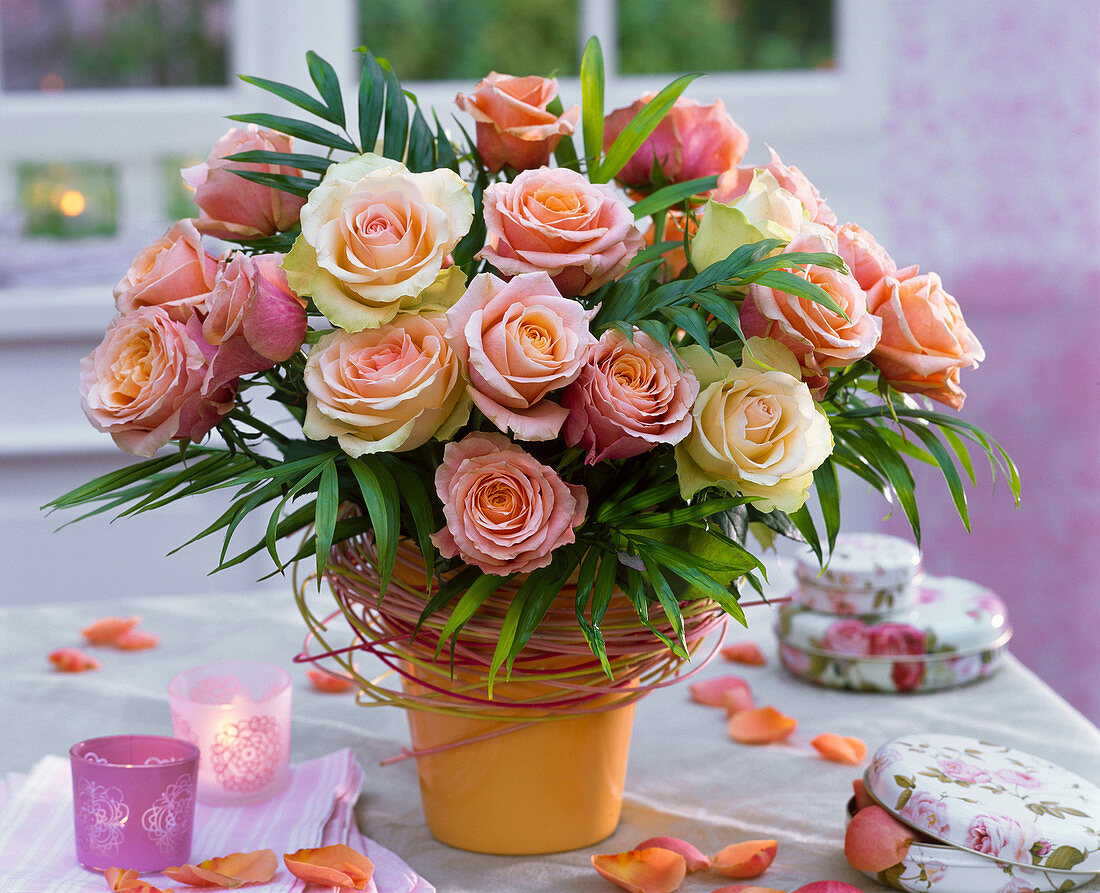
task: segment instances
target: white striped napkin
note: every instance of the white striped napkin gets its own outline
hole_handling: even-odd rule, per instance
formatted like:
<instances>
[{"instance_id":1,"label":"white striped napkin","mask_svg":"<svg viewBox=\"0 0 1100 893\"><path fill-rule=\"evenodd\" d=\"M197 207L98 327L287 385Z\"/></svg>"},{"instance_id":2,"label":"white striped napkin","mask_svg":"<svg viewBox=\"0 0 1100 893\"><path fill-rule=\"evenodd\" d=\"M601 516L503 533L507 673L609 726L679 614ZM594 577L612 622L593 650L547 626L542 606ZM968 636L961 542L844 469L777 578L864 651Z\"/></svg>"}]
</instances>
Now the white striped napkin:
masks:
<instances>
[{"instance_id":1,"label":"white striped napkin","mask_svg":"<svg viewBox=\"0 0 1100 893\"><path fill-rule=\"evenodd\" d=\"M434 889L397 856L359 833L353 813L363 773L350 750L345 749L321 758L291 766L291 780L282 793L262 803L239 806L197 806L192 851L192 863L234 852L270 848L279 856L302 848L345 843L365 853L375 864L375 875L367 889L370 893L434 893ZM25 778L11 773L0 782L0 893L104 893L108 888L102 875L80 867L75 858L71 775L68 759L47 755ZM246 888L257 893L302 893L306 886L287 871L280 861L279 871L270 883ZM160 875L148 875L148 882L157 887L187 889Z\"/></svg>"}]
</instances>

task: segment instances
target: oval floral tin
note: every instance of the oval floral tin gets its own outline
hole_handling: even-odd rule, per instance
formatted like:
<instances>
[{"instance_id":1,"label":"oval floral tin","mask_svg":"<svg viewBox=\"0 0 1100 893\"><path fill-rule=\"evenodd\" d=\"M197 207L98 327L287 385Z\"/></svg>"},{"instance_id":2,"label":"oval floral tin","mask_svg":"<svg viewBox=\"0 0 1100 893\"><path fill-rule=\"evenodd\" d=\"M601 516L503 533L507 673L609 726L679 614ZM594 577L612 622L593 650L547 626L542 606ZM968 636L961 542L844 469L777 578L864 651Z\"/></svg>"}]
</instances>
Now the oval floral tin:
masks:
<instances>
[{"instance_id":1,"label":"oval floral tin","mask_svg":"<svg viewBox=\"0 0 1100 893\"><path fill-rule=\"evenodd\" d=\"M871 533L839 534L825 569L820 569L814 556L808 553L798 559L795 573L800 585L792 597L795 602L819 611L848 615L876 613L912 607L917 601L917 591L913 584L920 572L921 559L918 547L907 541L890 535Z\"/></svg>"},{"instance_id":2,"label":"oval floral tin","mask_svg":"<svg viewBox=\"0 0 1100 893\"><path fill-rule=\"evenodd\" d=\"M999 666L1001 654L1011 635L1003 602L990 590L960 578L923 578L918 586L916 605L909 610L854 616L839 616L792 603L781 607L776 627L780 657L788 671L819 684L852 690L900 693L929 691L971 682L992 674Z\"/></svg>"},{"instance_id":3,"label":"oval floral tin","mask_svg":"<svg viewBox=\"0 0 1100 893\"><path fill-rule=\"evenodd\" d=\"M959 736L924 734L898 737L879 746L863 778L868 793L899 820L936 840L936 844L914 844L904 862L878 875L881 881L905 889L948 893L948 887L935 883L952 874L957 881L970 876L970 893L986 890L1013 893L1072 889L1095 878L1100 869L1100 788L1070 771L1018 749ZM937 854L944 870L930 870L928 863L937 861ZM920 860L924 870L912 873Z\"/></svg>"}]
</instances>

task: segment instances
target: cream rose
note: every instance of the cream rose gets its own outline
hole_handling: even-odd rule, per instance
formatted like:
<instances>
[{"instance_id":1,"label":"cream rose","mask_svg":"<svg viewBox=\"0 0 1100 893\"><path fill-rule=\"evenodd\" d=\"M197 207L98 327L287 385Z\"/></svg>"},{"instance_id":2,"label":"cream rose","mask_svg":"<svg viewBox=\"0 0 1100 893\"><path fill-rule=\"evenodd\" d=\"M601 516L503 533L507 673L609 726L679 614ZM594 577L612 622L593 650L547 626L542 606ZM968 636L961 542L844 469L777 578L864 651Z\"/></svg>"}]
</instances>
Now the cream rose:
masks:
<instances>
[{"instance_id":1,"label":"cream rose","mask_svg":"<svg viewBox=\"0 0 1100 893\"><path fill-rule=\"evenodd\" d=\"M815 469L831 454L833 442L827 418L816 406L807 386L799 378L799 362L788 349L769 339L750 338L740 367L722 353L711 356L696 344L680 352L699 380L701 391L692 410L693 422L691 433L675 447L678 479L685 500L706 486L720 486L732 494L745 494L763 511L795 511L805 503Z\"/></svg>"},{"instance_id":2,"label":"cream rose","mask_svg":"<svg viewBox=\"0 0 1100 893\"><path fill-rule=\"evenodd\" d=\"M334 435L344 451L353 457L376 452L396 452L414 449L434 436L445 440L467 421L470 409L462 360L444 339L445 319L441 314L404 315L381 327L357 333L337 331L322 337L311 351L304 372L307 395L307 415L302 429L308 438L320 440Z\"/></svg>"},{"instance_id":3,"label":"cream rose","mask_svg":"<svg viewBox=\"0 0 1100 893\"><path fill-rule=\"evenodd\" d=\"M818 190L797 167L785 165L775 151L769 145L770 162L765 166L732 168L721 175L714 196L716 201L727 203L733 202L746 192L754 178L766 170L788 192L794 195L805 209L809 220L830 227L836 225L836 216L822 198Z\"/></svg>"},{"instance_id":4,"label":"cream rose","mask_svg":"<svg viewBox=\"0 0 1100 893\"><path fill-rule=\"evenodd\" d=\"M403 164L369 153L331 166L301 211L302 234L283 263L292 289L299 294L309 294L328 320L351 333L390 322L398 313L416 311L421 294L438 280L448 254L469 229L473 218L473 198L465 182L449 168L411 174Z\"/></svg>"}]
</instances>

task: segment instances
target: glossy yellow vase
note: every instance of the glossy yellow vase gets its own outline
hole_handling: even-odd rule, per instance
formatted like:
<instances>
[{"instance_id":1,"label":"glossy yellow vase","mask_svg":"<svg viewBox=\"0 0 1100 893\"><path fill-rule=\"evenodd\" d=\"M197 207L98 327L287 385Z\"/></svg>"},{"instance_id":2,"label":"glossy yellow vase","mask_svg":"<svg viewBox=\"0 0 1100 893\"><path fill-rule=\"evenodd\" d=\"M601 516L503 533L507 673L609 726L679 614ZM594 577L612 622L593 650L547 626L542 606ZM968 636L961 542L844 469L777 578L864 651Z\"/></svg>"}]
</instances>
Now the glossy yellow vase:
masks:
<instances>
[{"instance_id":1,"label":"glossy yellow vase","mask_svg":"<svg viewBox=\"0 0 1100 893\"><path fill-rule=\"evenodd\" d=\"M509 726L510 731L416 758L424 813L430 831L437 840L459 849L503 855L515 855L558 852L589 846L611 835L617 826L620 816L634 712L634 703L613 710L560 720L538 722L516 730L512 724L413 710L407 711L413 747L420 750L474 738Z\"/></svg>"}]
</instances>

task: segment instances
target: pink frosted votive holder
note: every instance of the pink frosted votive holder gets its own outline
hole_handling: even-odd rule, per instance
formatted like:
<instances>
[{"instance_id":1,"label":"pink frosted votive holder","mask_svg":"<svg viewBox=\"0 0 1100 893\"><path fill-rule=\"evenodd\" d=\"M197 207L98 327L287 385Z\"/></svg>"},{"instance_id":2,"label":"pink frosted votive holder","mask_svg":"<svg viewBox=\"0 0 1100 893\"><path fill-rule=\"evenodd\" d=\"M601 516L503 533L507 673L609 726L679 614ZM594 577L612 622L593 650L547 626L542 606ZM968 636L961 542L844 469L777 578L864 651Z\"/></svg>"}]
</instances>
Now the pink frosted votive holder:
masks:
<instances>
[{"instance_id":1,"label":"pink frosted votive holder","mask_svg":"<svg viewBox=\"0 0 1100 893\"><path fill-rule=\"evenodd\" d=\"M70 749L74 802L74 823L77 860L85 867L102 872L111 867L149 872L184 864L190 860L196 797L196 780L199 751L192 743L164 736L118 735L91 739L73 745Z\"/></svg>"},{"instance_id":2,"label":"pink frosted votive holder","mask_svg":"<svg viewBox=\"0 0 1100 893\"><path fill-rule=\"evenodd\" d=\"M292 679L283 669L267 663L245 660L228 660L189 669L174 678L168 687L173 734L196 745L200 752L197 793L199 802L211 805L230 805L262 801L281 791L289 779Z\"/></svg>"}]
</instances>

